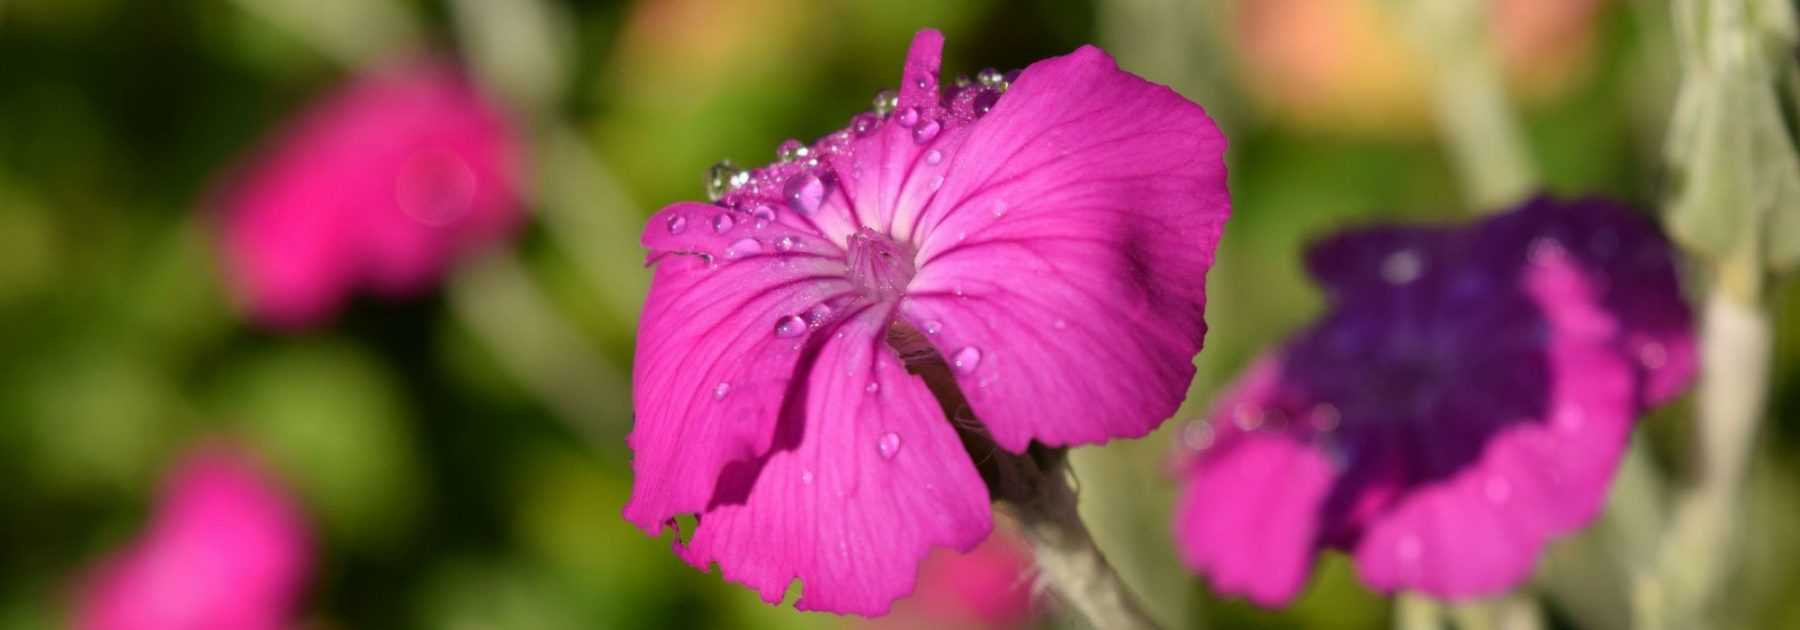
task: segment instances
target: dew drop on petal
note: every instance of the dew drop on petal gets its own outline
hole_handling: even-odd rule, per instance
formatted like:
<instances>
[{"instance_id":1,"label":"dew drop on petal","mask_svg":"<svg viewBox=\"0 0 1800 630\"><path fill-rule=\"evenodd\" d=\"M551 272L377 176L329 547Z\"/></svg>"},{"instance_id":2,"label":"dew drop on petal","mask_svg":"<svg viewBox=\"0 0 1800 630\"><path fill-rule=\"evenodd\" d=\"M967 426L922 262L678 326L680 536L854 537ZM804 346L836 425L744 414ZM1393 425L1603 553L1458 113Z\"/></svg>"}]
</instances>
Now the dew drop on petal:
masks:
<instances>
[{"instance_id":1,"label":"dew drop on petal","mask_svg":"<svg viewBox=\"0 0 1800 630\"><path fill-rule=\"evenodd\" d=\"M812 484L814 480L814 475L812 471L803 469L801 477L803 484L808 485Z\"/></svg>"},{"instance_id":2,"label":"dew drop on petal","mask_svg":"<svg viewBox=\"0 0 1800 630\"><path fill-rule=\"evenodd\" d=\"M820 178L809 173L801 173L788 178L784 187L784 196L789 207L803 214L810 215L818 210L825 196L825 186Z\"/></svg>"},{"instance_id":3,"label":"dew drop on petal","mask_svg":"<svg viewBox=\"0 0 1800 630\"><path fill-rule=\"evenodd\" d=\"M886 116L895 110L898 104L898 94L892 90L883 90L875 95L873 102L873 108L876 114L880 116Z\"/></svg>"},{"instance_id":4,"label":"dew drop on petal","mask_svg":"<svg viewBox=\"0 0 1800 630\"><path fill-rule=\"evenodd\" d=\"M993 91L985 91L975 97L973 104L974 111L978 115L984 115L990 112L999 99L1000 93Z\"/></svg>"},{"instance_id":5,"label":"dew drop on petal","mask_svg":"<svg viewBox=\"0 0 1800 630\"><path fill-rule=\"evenodd\" d=\"M716 201L722 198L734 190L736 186L747 180L747 173L735 167L729 160L718 162L708 169L706 179L706 191L710 200Z\"/></svg>"},{"instance_id":6,"label":"dew drop on petal","mask_svg":"<svg viewBox=\"0 0 1800 630\"><path fill-rule=\"evenodd\" d=\"M1396 555L1403 562L1410 564L1418 561L1422 555L1423 549L1422 542L1416 534L1405 534L1399 538L1396 544Z\"/></svg>"},{"instance_id":7,"label":"dew drop on petal","mask_svg":"<svg viewBox=\"0 0 1800 630\"><path fill-rule=\"evenodd\" d=\"M807 146L796 139L790 139L783 142L777 149L777 156L780 161L785 162L789 162L809 156L811 152Z\"/></svg>"},{"instance_id":8,"label":"dew drop on petal","mask_svg":"<svg viewBox=\"0 0 1800 630\"><path fill-rule=\"evenodd\" d=\"M686 217L678 215L669 218L667 222L667 227L669 234L674 235L680 234L685 230L687 223Z\"/></svg>"},{"instance_id":9,"label":"dew drop on petal","mask_svg":"<svg viewBox=\"0 0 1800 630\"><path fill-rule=\"evenodd\" d=\"M752 211L752 216L755 220L755 224L757 228L762 228L773 222L776 216L774 208L766 204L758 204Z\"/></svg>"},{"instance_id":10,"label":"dew drop on petal","mask_svg":"<svg viewBox=\"0 0 1800 630\"><path fill-rule=\"evenodd\" d=\"M821 325L831 314L833 310L830 306L824 303L818 303L809 309L807 315L809 324L815 327Z\"/></svg>"},{"instance_id":11,"label":"dew drop on petal","mask_svg":"<svg viewBox=\"0 0 1800 630\"><path fill-rule=\"evenodd\" d=\"M1510 498L1511 486L1507 478L1499 475L1493 475L1486 480L1483 490L1486 497L1495 504L1503 504Z\"/></svg>"},{"instance_id":12,"label":"dew drop on petal","mask_svg":"<svg viewBox=\"0 0 1800 630\"><path fill-rule=\"evenodd\" d=\"M858 137L868 136L879 128L880 122L880 118L864 113L858 114L852 119L851 128Z\"/></svg>"},{"instance_id":13,"label":"dew drop on petal","mask_svg":"<svg viewBox=\"0 0 1800 630\"><path fill-rule=\"evenodd\" d=\"M926 120L913 129L913 137L916 143L922 144L927 143L936 138L942 127L938 121L934 120Z\"/></svg>"},{"instance_id":14,"label":"dew drop on petal","mask_svg":"<svg viewBox=\"0 0 1800 630\"><path fill-rule=\"evenodd\" d=\"M783 252L787 252L793 250L796 245L797 240L792 235L779 237L775 242L774 245L777 250Z\"/></svg>"},{"instance_id":15,"label":"dew drop on petal","mask_svg":"<svg viewBox=\"0 0 1800 630\"><path fill-rule=\"evenodd\" d=\"M865 387L865 391L870 394L875 394L879 392L880 386L878 382L870 381Z\"/></svg>"},{"instance_id":16,"label":"dew drop on petal","mask_svg":"<svg viewBox=\"0 0 1800 630\"><path fill-rule=\"evenodd\" d=\"M923 331L930 335L938 334L942 328L941 322L934 320L924 322Z\"/></svg>"},{"instance_id":17,"label":"dew drop on petal","mask_svg":"<svg viewBox=\"0 0 1800 630\"><path fill-rule=\"evenodd\" d=\"M975 346L966 346L954 354L952 358L952 365L956 372L967 375L973 372L981 361L982 353Z\"/></svg>"},{"instance_id":18,"label":"dew drop on petal","mask_svg":"<svg viewBox=\"0 0 1800 630\"><path fill-rule=\"evenodd\" d=\"M929 165L936 165L942 162L943 156L942 152L937 149L931 149L924 156L925 163Z\"/></svg>"},{"instance_id":19,"label":"dew drop on petal","mask_svg":"<svg viewBox=\"0 0 1800 630\"><path fill-rule=\"evenodd\" d=\"M747 237L734 242L727 248L725 253L727 258L736 258L740 256L746 256L760 253L761 249L761 244L753 238Z\"/></svg>"},{"instance_id":20,"label":"dew drop on petal","mask_svg":"<svg viewBox=\"0 0 1800 630\"><path fill-rule=\"evenodd\" d=\"M1398 286L1409 284L1418 278L1424 272L1424 260L1418 253L1410 249L1402 249L1389 254L1382 262L1380 272L1383 279L1390 284Z\"/></svg>"},{"instance_id":21,"label":"dew drop on petal","mask_svg":"<svg viewBox=\"0 0 1800 630\"><path fill-rule=\"evenodd\" d=\"M713 396L715 400L721 400L727 396L731 388L729 383L725 382L720 382L715 387L713 391Z\"/></svg>"},{"instance_id":22,"label":"dew drop on petal","mask_svg":"<svg viewBox=\"0 0 1800 630\"><path fill-rule=\"evenodd\" d=\"M883 459L891 459L900 451L902 444L901 438L897 433L891 432L886 432L879 437L877 443L877 448L878 452Z\"/></svg>"},{"instance_id":23,"label":"dew drop on petal","mask_svg":"<svg viewBox=\"0 0 1800 630\"><path fill-rule=\"evenodd\" d=\"M1009 211L1009 206L1005 200L996 200L992 206L991 212L995 218L1002 217Z\"/></svg>"},{"instance_id":24,"label":"dew drop on petal","mask_svg":"<svg viewBox=\"0 0 1800 630\"><path fill-rule=\"evenodd\" d=\"M796 337L804 333L809 328L807 323L800 315L789 315L779 319L776 324L774 330L775 336L779 338L791 338Z\"/></svg>"},{"instance_id":25,"label":"dew drop on petal","mask_svg":"<svg viewBox=\"0 0 1800 630\"><path fill-rule=\"evenodd\" d=\"M901 111L896 115L895 122L903 127L912 127L919 122L921 115L920 108L916 107L912 107Z\"/></svg>"},{"instance_id":26,"label":"dew drop on petal","mask_svg":"<svg viewBox=\"0 0 1800 630\"><path fill-rule=\"evenodd\" d=\"M944 175L934 175L928 183L929 188L931 191L935 191L941 188L945 180Z\"/></svg>"},{"instance_id":27,"label":"dew drop on petal","mask_svg":"<svg viewBox=\"0 0 1800 630\"><path fill-rule=\"evenodd\" d=\"M1004 80L1003 74L994 68L990 67L981 70L977 73L976 80L985 87L998 87Z\"/></svg>"},{"instance_id":28,"label":"dew drop on petal","mask_svg":"<svg viewBox=\"0 0 1800 630\"><path fill-rule=\"evenodd\" d=\"M914 83L915 87L921 90L927 90L934 86L936 82L936 78L929 74L922 74L915 78Z\"/></svg>"},{"instance_id":29,"label":"dew drop on petal","mask_svg":"<svg viewBox=\"0 0 1800 630\"><path fill-rule=\"evenodd\" d=\"M722 234L730 230L735 224L735 220L728 214L720 214L713 219L713 227L716 233Z\"/></svg>"}]
</instances>

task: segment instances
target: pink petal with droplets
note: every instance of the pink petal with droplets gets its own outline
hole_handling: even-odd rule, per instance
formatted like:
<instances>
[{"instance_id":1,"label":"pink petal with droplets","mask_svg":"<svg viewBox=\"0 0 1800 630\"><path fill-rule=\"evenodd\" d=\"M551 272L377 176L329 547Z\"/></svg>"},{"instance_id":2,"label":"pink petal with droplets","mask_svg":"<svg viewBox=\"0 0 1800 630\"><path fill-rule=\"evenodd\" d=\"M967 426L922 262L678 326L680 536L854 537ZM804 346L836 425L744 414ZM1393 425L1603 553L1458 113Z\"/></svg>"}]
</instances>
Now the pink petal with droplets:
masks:
<instances>
[{"instance_id":1,"label":"pink petal with droplets","mask_svg":"<svg viewBox=\"0 0 1800 630\"><path fill-rule=\"evenodd\" d=\"M755 588L767 602L779 602L793 579L805 584L797 608L872 615L885 614L893 600L911 591L919 564L935 546L967 551L987 536L992 526L986 490L964 448L922 380L907 373L896 354L884 342L889 306L866 306L808 343L817 356L795 391L796 407L784 410L773 446L766 456L732 465L717 478L717 490L690 541L678 549L685 559L699 568L717 562L726 579Z\"/></svg>"},{"instance_id":2,"label":"pink petal with droplets","mask_svg":"<svg viewBox=\"0 0 1800 630\"><path fill-rule=\"evenodd\" d=\"M1017 453L1032 439L1048 445L1085 444L1145 435L1169 416L1185 395L1204 333L1204 279L1229 210L1223 156L1225 140L1203 110L1168 89L1122 72L1105 52L1088 47L1028 67L987 116L975 122L947 160L954 166L917 217L921 263L901 315L919 330L942 327L930 340L946 359L978 352L980 359L955 373L974 410L999 444Z\"/></svg>"},{"instance_id":3,"label":"pink petal with droplets","mask_svg":"<svg viewBox=\"0 0 1800 630\"><path fill-rule=\"evenodd\" d=\"M834 246L818 238L777 224L759 230L749 221L720 219L734 216L721 207L681 202L654 215L642 239L657 267L641 320L634 369L634 430L627 440L634 451L634 490L624 512L627 519L654 535L675 514L701 512L712 498L720 474L727 465L764 455L775 438L776 419L784 401L805 379L802 348L818 329L818 318L850 290L841 258L810 253ZM772 242L787 237L805 243L783 253Z\"/></svg>"}]
</instances>

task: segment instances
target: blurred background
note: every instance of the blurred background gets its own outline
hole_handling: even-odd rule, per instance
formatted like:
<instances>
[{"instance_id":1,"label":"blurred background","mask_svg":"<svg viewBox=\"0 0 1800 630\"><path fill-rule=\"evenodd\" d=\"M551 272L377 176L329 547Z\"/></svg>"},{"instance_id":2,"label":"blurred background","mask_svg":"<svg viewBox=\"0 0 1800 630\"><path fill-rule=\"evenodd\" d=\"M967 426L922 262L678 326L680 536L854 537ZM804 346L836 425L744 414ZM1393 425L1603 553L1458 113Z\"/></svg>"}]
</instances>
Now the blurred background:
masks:
<instances>
[{"instance_id":1,"label":"blurred background","mask_svg":"<svg viewBox=\"0 0 1800 630\"><path fill-rule=\"evenodd\" d=\"M618 516L629 489L630 362L637 311L648 282L636 236L648 213L677 200L704 199L704 170L720 158L751 166L771 161L781 140L829 134L897 81L907 41L922 26L945 31L947 74L1014 68L1094 42L1112 52L1126 70L1175 87L1210 110L1227 133L1234 212L1210 283L1210 332L1187 408L1153 437L1076 453L1084 510L1102 545L1159 618L1183 628L1382 628L1392 624L1389 602L1359 586L1345 558L1331 553L1301 602L1276 613L1217 598L1177 564L1167 537L1174 487L1168 466L1183 427L1254 354L1312 319L1322 302L1299 268L1299 248L1336 228L1380 220L1452 220L1478 211L1434 113L1433 82L1415 35L1388 0L1179 0L838 2L833 0L672 0L627 2L527 0L0 0L0 629L63 627L79 576L144 531L165 472L198 440L227 438L256 455L295 496L315 534L314 567L298 623L309 628L850 627L857 621L766 606L748 591L692 569ZM506 241L460 255L435 287L403 299L358 296L327 322L297 330L258 325L230 290L214 194L296 115L380 60L423 52L459 59L517 124L525 146L525 226ZM1656 210L1670 188L1662 153L1678 76L1667 3L1629 0L1492 0L1485 5L1488 52L1541 186L1558 195L1607 195ZM1800 331L1792 282L1773 286L1777 342L1771 409L1752 464L1743 538L1754 552L1728 584L1727 625L1800 628ZM1622 628L1629 622L1625 562L1659 513L1627 495L1588 533L1557 545L1526 592L1541 595L1551 628ZM1670 479L1689 464L1690 401L1645 420L1631 466ZM1042 613L962 623L1067 624Z\"/></svg>"}]
</instances>

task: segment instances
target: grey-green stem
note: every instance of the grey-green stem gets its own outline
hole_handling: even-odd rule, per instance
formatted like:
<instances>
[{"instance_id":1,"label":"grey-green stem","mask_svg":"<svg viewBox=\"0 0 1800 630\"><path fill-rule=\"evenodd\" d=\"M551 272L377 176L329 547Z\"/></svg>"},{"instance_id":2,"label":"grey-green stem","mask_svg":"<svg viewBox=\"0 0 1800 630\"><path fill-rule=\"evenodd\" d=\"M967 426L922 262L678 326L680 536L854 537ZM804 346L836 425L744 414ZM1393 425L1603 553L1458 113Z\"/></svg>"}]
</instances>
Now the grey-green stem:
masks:
<instances>
[{"instance_id":1,"label":"grey-green stem","mask_svg":"<svg viewBox=\"0 0 1800 630\"><path fill-rule=\"evenodd\" d=\"M1023 535L1033 547L1038 571L1038 583L1055 594L1058 600L1084 617L1092 627L1107 630L1150 630L1158 627L1097 546L1077 511L1077 496L1067 479L1067 469L1059 459L1056 466L1037 470L1029 496L1007 501L1018 521Z\"/></svg>"}]
</instances>

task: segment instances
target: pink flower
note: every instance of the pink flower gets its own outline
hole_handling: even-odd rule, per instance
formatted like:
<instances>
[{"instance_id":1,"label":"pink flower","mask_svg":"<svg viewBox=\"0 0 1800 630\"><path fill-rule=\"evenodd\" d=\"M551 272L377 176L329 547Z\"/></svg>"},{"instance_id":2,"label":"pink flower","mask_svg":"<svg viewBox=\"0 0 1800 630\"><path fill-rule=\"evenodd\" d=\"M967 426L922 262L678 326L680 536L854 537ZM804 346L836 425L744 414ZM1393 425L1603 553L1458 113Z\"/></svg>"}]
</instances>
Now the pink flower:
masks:
<instances>
[{"instance_id":1,"label":"pink flower","mask_svg":"<svg viewBox=\"0 0 1800 630\"><path fill-rule=\"evenodd\" d=\"M1229 209L1222 155L1226 142L1202 109L1169 90L1120 71L1106 53L1091 47L1034 64L1012 78L989 70L968 87L940 87L941 34L923 30L912 43L899 94L814 145L784 144L782 161L747 173L722 172L717 204L676 203L653 216L642 238L656 271L642 319L635 361L634 489L624 516L654 536L678 514L699 513L699 525L677 552L697 568L718 562L724 576L778 603L796 577L805 584L799 608L878 615L910 588L918 564L934 546L970 550L991 530L988 491L945 412L970 421L1003 449L1021 453L1033 441L1058 447L1145 435L1170 415L1184 397L1203 336L1204 278ZM944 408L915 370L937 368L945 376L935 386L960 390L969 408Z\"/></svg>"},{"instance_id":2,"label":"pink flower","mask_svg":"<svg viewBox=\"0 0 1800 630\"><path fill-rule=\"evenodd\" d=\"M86 581L78 603L75 627L85 630L278 630L291 622L310 569L310 541L298 511L282 490L238 451L211 446L191 453L167 482L155 516L141 540L101 564Z\"/></svg>"},{"instance_id":3,"label":"pink flower","mask_svg":"<svg viewBox=\"0 0 1800 630\"><path fill-rule=\"evenodd\" d=\"M1695 375L1690 315L1679 293L1668 245L1647 221L1601 200L1565 203L1542 199L1466 228L1389 228L1350 232L1325 241L1308 252L1308 267L1330 296L1330 312L1272 355L1257 361L1217 403L1214 422L1192 425L1175 530L1184 561L1221 590L1272 606L1296 596L1320 547L1351 552L1363 581L1380 590L1411 589L1450 599L1494 594L1527 578L1546 542L1586 525L1600 507L1635 418L1644 407L1678 393Z\"/></svg>"},{"instance_id":4,"label":"pink flower","mask_svg":"<svg viewBox=\"0 0 1800 630\"><path fill-rule=\"evenodd\" d=\"M428 288L455 257L478 245L507 237L520 221L520 140L504 116L453 67L434 62L421 62L375 71L308 109L223 196L225 254L231 283L253 316L267 326L302 327L328 320L354 290L366 289L391 298L415 294Z\"/></svg>"},{"instance_id":5,"label":"pink flower","mask_svg":"<svg viewBox=\"0 0 1800 630\"><path fill-rule=\"evenodd\" d=\"M1020 628L1030 621L1033 561L1028 548L1010 532L996 527L994 534L966 554L942 549L933 552L920 569L917 590L909 597L898 602L891 616L865 623L867 628L933 628L938 630Z\"/></svg>"}]
</instances>

